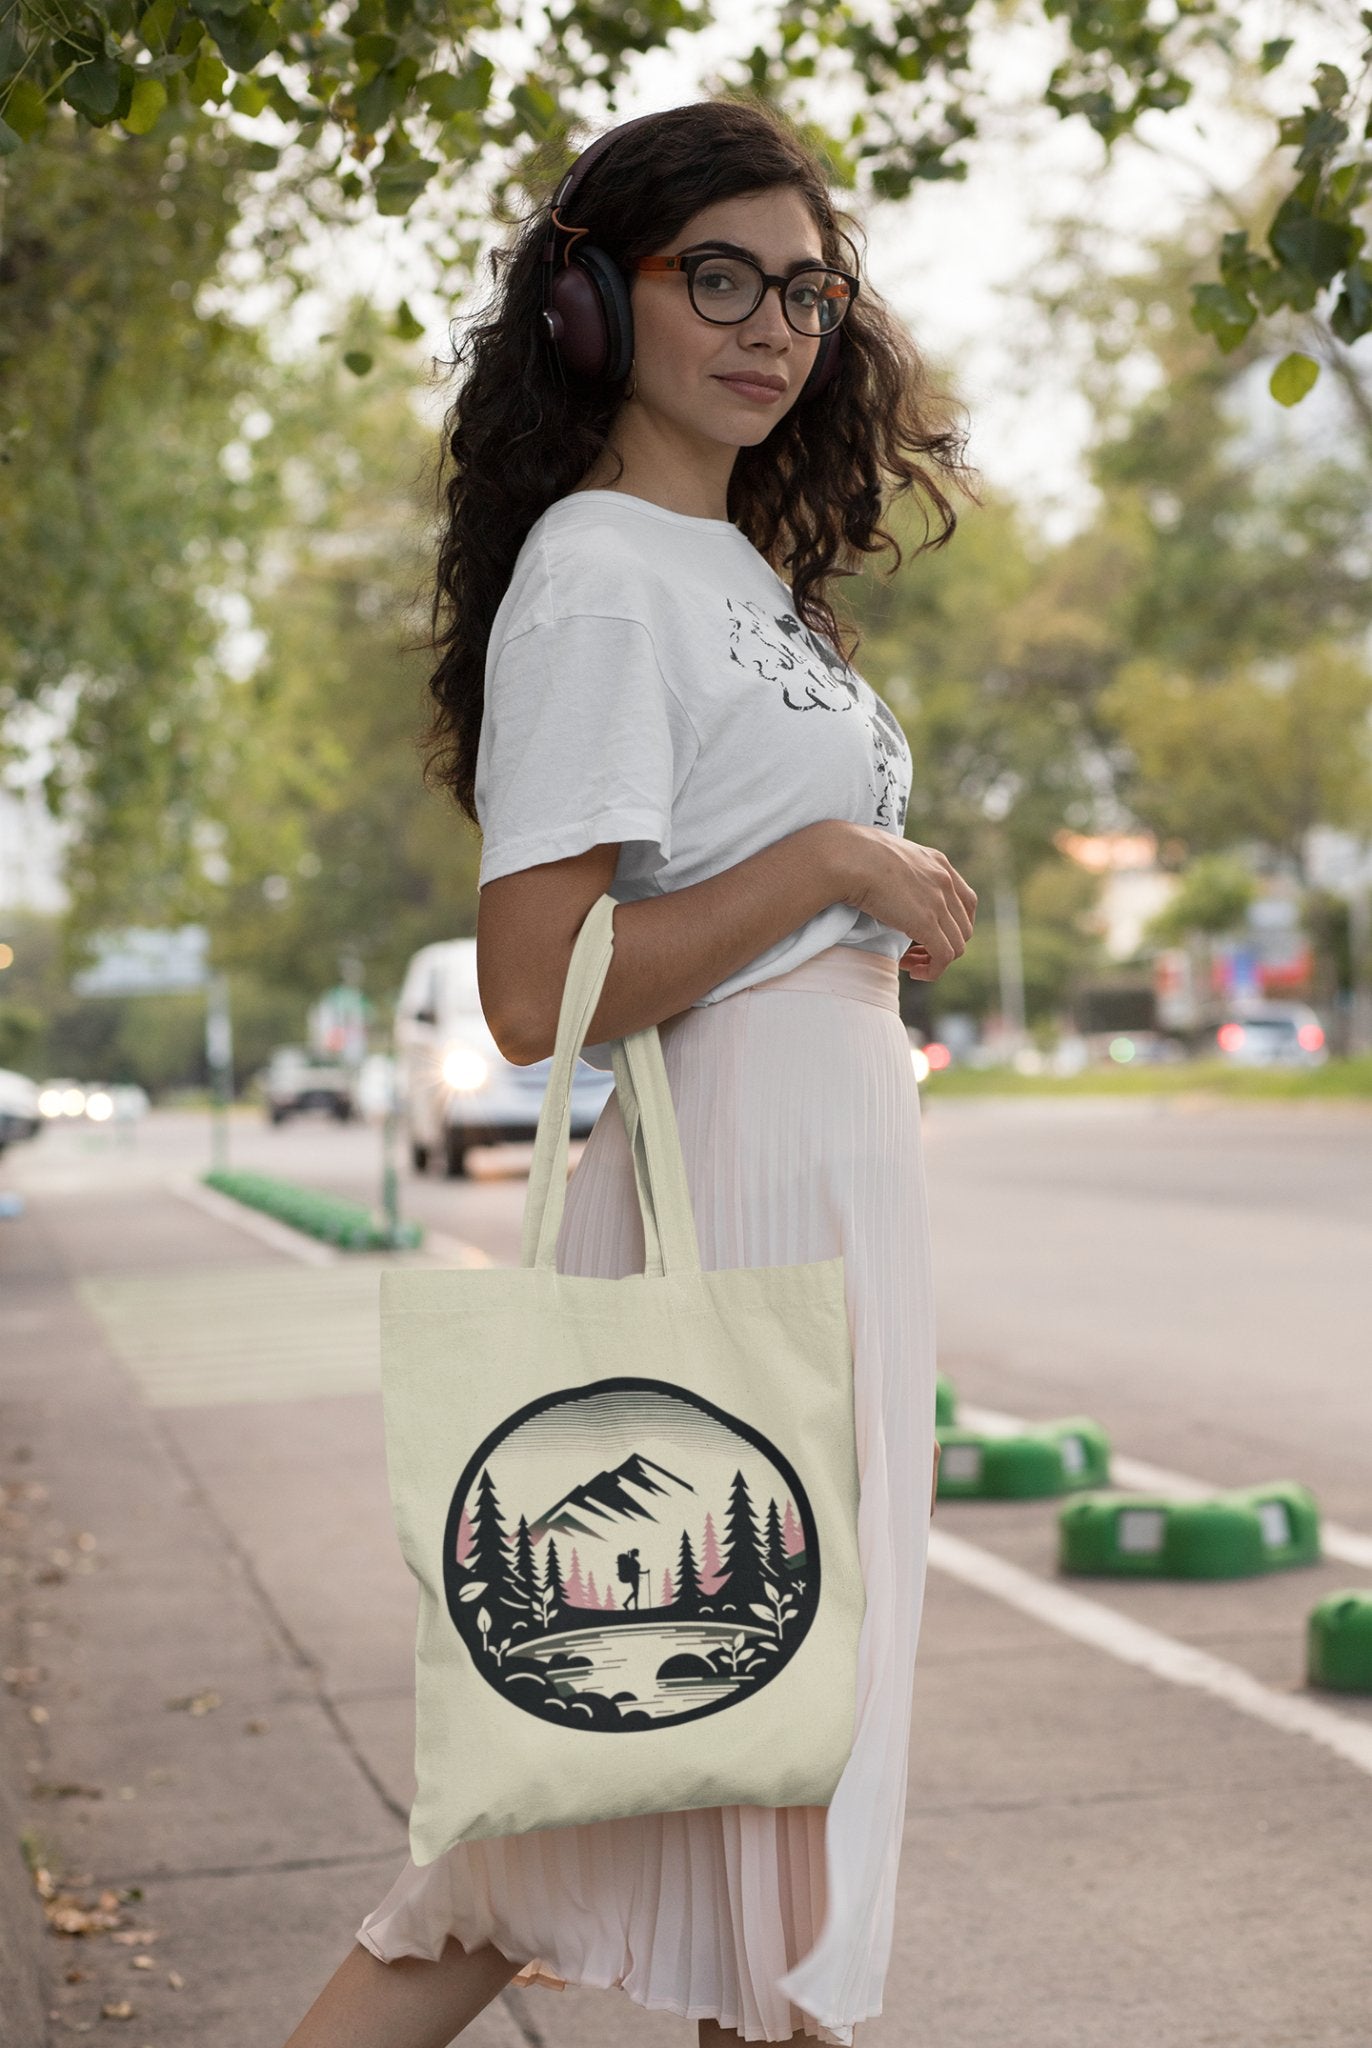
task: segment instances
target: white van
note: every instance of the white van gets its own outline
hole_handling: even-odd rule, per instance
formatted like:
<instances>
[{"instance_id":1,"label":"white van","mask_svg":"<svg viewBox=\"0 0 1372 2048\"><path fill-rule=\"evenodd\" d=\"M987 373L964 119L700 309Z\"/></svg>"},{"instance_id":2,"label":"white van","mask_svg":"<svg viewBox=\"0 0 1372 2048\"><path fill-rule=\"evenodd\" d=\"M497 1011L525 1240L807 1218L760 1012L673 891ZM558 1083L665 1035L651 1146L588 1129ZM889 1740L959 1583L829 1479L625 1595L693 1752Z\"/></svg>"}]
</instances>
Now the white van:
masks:
<instances>
[{"instance_id":1,"label":"white van","mask_svg":"<svg viewBox=\"0 0 1372 2048\"><path fill-rule=\"evenodd\" d=\"M463 1175L468 1147L533 1139L551 1070L551 1057L529 1065L513 1065L501 1055L482 1012L477 982L475 938L464 938L427 945L413 956L406 971L395 1019L397 1082L413 1168L422 1173L437 1161L450 1178ZM570 1129L573 1138L588 1136L613 1085L613 1075L578 1059L572 1078Z\"/></svg>"}]
</instances>

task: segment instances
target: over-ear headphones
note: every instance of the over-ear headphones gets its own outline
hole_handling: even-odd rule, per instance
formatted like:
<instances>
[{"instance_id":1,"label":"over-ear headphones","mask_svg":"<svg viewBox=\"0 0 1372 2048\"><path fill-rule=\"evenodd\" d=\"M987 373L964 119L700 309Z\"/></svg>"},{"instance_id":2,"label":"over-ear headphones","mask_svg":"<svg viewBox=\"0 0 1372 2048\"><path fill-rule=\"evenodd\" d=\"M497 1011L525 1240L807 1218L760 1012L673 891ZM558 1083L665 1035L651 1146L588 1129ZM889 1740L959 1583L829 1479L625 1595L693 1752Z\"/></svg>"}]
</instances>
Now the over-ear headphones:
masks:
<instances>
[{"instance_id":1,"label":"over-ear headphones","mask_svg":"<svg viewBox=\"0 0 1372 2048\"><path fill-rule=\"evenodd\" d=\"M625 133L661 117L652 114L638 116L606 132L590 144L567 171L550 201L548 231L542 255L543 319L553 356L566 380L567 373L585 380L613 384L627 378L633 359L633 321L628 281L616 261L588 239L588 230L567 225L559 210L568 206L590 166ZM817 355L796 402L811 399L830 383L838 367L842 329L836 329L822 337Z\"/></svg>"}]
</instances>

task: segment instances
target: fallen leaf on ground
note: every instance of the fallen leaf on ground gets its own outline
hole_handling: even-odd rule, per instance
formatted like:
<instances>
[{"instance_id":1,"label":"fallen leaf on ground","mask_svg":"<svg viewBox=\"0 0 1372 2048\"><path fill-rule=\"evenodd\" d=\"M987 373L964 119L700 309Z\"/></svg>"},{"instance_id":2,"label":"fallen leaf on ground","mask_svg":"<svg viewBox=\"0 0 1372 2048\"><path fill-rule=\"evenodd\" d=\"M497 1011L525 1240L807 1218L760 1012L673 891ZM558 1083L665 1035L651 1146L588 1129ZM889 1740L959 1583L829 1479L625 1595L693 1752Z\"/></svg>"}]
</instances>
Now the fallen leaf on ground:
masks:
<instances>
[{"instance_id":1,"label":"fallen leaf on ground","mask_svg":"<svg viewBox=\"0 0 1372 2048\"><path fill-rule=\"evenodd\" d=\"M153 1958L145 1954L139 1954L130 1958L130 1967L139 1970L147 1971L154 1968Z\"/></svg>"},{"instance_id":2,"label":"fallen leaf on ground","mask_svg":"<svg viewBox=\"0 0 1372 2048\"><path fill-rule=\"evenodd\" d=\"M206 1690L196 1694L169 1699L163 1702L168 1710L187 1711L193 1715L202 1715L219 1707L222 1703L220 1696L212 1690Z\"/></svg>"},{"instance_id":3,"label":"fallen leaf on ground","mask_svg":"<svg viewBox=\"0 0 1372 2048\"><path fill-rule=\"evenodd\" d=\"M153 1942L159 1938L160 1931L152 1928L128 1928L116 1931L111 1937L114 1942L127 1946L143 1946Z\"/></svg>"},{"instance_id":4,"label":"fallen leaf on ground","mask_svg":"<svg viewBox=\"0 0 1372 2048\"><path fill-rule=\"evenodd\" d=\"M101 2009L101 2017L108 2019L125 2021L134 2018L134 2009L129 2000L105 2001Z\"/></svg>"},{"instance_id":5,"label":"fallen leaf on ground","mask_svg":"<svg viewBox=\"0 0 1372 2048\"><path fill-rule=\"evenodd\" d=\"M40 1704L34 1704L29 1707L28 1714L30 1721L36 1725L46 1725L49 1719L48 1709Z\"/></svg>"},{"instance_id":6,"label":"fallen leaf on ground","mask_svg":"<svg viewBox=\"0 0 1372 2048\"><path fill-rule=\"evenodd\" d=\"M184 1987L184 1979L178 1971L172 1969L167 1972L167 1982L170 1988L178 1991Z\"/></svg>"}]
</instances>

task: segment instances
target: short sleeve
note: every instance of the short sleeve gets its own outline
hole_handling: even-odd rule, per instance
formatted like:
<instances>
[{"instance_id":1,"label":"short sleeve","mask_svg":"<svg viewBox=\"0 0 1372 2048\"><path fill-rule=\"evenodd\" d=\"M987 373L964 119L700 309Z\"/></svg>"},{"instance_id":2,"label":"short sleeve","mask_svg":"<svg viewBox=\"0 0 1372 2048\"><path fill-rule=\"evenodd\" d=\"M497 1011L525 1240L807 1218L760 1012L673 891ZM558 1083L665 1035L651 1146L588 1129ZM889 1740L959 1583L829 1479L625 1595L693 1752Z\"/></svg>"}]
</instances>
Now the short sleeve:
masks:
<instances>
[{"instance_id":1,"label":"short sleeve","mask_svg":"<svg viewBox=\"0 0 1372 2048\"><path fill-rule=\"evenodd\" d=\"M691 730L661 673L650 632L640 621L578 615L528 627L503 644L488 671L473 795L484 839L477 885L539 863L564 858L605 842L641 842L648 865L670 860L673 796L683 772Z\"/></svg>"}]
</instances>

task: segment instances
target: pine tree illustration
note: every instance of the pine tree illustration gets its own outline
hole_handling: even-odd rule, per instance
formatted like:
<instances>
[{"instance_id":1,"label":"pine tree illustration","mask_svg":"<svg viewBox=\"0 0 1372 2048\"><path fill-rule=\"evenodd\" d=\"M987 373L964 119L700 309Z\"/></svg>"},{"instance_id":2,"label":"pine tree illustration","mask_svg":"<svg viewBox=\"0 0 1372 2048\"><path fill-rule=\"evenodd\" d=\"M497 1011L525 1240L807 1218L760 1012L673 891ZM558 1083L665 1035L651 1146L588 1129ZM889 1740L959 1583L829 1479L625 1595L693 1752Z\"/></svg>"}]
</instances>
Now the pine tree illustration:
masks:
<instances>
[{"instance_id":1,"label":"pine tree illustration","mask_svg":"<svg viewBox=\"0 0 1372 2048\"><path fill-rule=\"evenodd\" d=\"M577 1549L573 1546L571 1557L571 1569L566 1588L566 1599L568 1606L580 1608L587 1604L585 1591Z\"/></svg>"},{"instance_id":2,"label":"pine tree illustration","mask_svg":"<svg viewBox=\"0 0 1372 2048\"><path fill-rule=\"evenodd\" d=\"M747 1615L751 1603L765 1603L766 1587L764 1565L754 1511L744 1475L737 1470L731 1489L730 1504L726 1524L726 1582L721 1591L721 1612L731 1612L741 1618Z\"/></svg>"},{"instance_id":3,"label":"pine tree illustration","mask_svg":"<svg viewBox=\"0 0 1372 2048\"><path fill-rule=\"evenodd\" d=\"M455 1548L457 1562L465 1567L468 1563L473 1543L471 1522L465 1502L460 1512Z\"/></svg>"},{"instance_id":4,"label":"pine tree illustration","mask_svg":"<svg viewBox=\"0 0 1372 2048\"><path fill-rule=\"evenodd\" d=\"M585 1583L585 1604L589 1607L598 1609L601 1604L600 1597L596 1587L594 1571L589 1571Z\"/></svg>"},{"instance_id":5,"label":"pine tree illustration","mask_svg":"<svg viewBox=\"0 0 1372 2048\"><path fill-rule=\"evenodd\" d=\"M613 1584L607 1583L605 1595L602 1605L602 1610L613 1610L618 1611Z\"/></svg>"},{"instance_id":6,"label":"pine tree illustration","mask_svg":"<svg viewBox=\"0 0 1372 2048\"><path fill-rule=\"evenodd\" d=\"M514 1544L514 1553L510 1565L508 1602L524 1624L530 1625L537 1620L536 1596L537 1590L537 1575L531 1540L526 1517L521 1512Z\"/></svg>"},{"instance_id":7,"label":"pine tree illustration","mask_svg":"<svg viewBox=\"0 0 1372 2048\"><path fill-rule=\"evenodd\" d=\"M701 1591L708 1598L718 1590L723 1573L718 1542L711 1512L707 1511L706 1515L700 1569Z\"/></svg>"},{"instance_id":8,"label":"pine tree illustration","mask_svg":"<svg viewBox=\"0 0 1372 2048\"><path fill-rule=\"evenodd\" d=\"M473 1519L473 1543L469 1566L475 1578L484 1585L481 1605L502 1610L493 1633L497 1639L505 1637L510 1610L505 1596L508 1566L506 1537L502 1529L498 1499L488 1468L483 1468L477 1491L477 1504Z\"/></svg>"},{"instance_id":9,"label":"pine tree illustration","mask_svg":"<svg viewBox=\"0 0 1372 2048\"><path fill-rule=\"evenodd\" d=\"M677 1572L677 1596L673 1606L674 1618L695 1617L702 1612L701 1588L695 1559L688 1530L682 1529Z\"/></svg>"},{"instance_id":10,"label":"pine tree illustration","mask_svg":"<svg viewBox=\"0 0 1372 2048\"><path fill-rule=\"evenodd\" d=\"M544 1573L544 1583L549 1619L555 1622L568 1603L562 1581L560 1563L554 1539L550 1536L547 1543Z\"/></svg>"},{"instance_id":11,"label":"pine tree illustration","mask_svg":"<svg viewBox=\"0 0 1372 2048\"><path fill-rule=\"evenodd\" d=\"M783 1589L789 1584L791 1575L788 1567L777 1504L774 1498L769 1500L766 1521L766 1548L767 1570L778 1588Z\"/></svg>"},{"instance_id":12,"label":"pine tree illustration","mask_svg":"<svg viewBox=\"0 0 1372 2048\"><path fill-rule=\"evenodd\" d=\"M787 1558L793 1558L804 1549L804 1540L801 1528L794 1512L792 1502L788 1496L783 1524L783 1539Z\"/></svg>"},{"instance_id":13,"label":"pine tree illustration","mask_svg":"<svg viewBox=\"0 0 1372 2048\"><path fill-rule=\"evenodd\" d=\"M675 1599L675 1590L670 1569L664 1569L659 1605L664 1608L672 1607Z\"/></svg>"}]
</instances>

